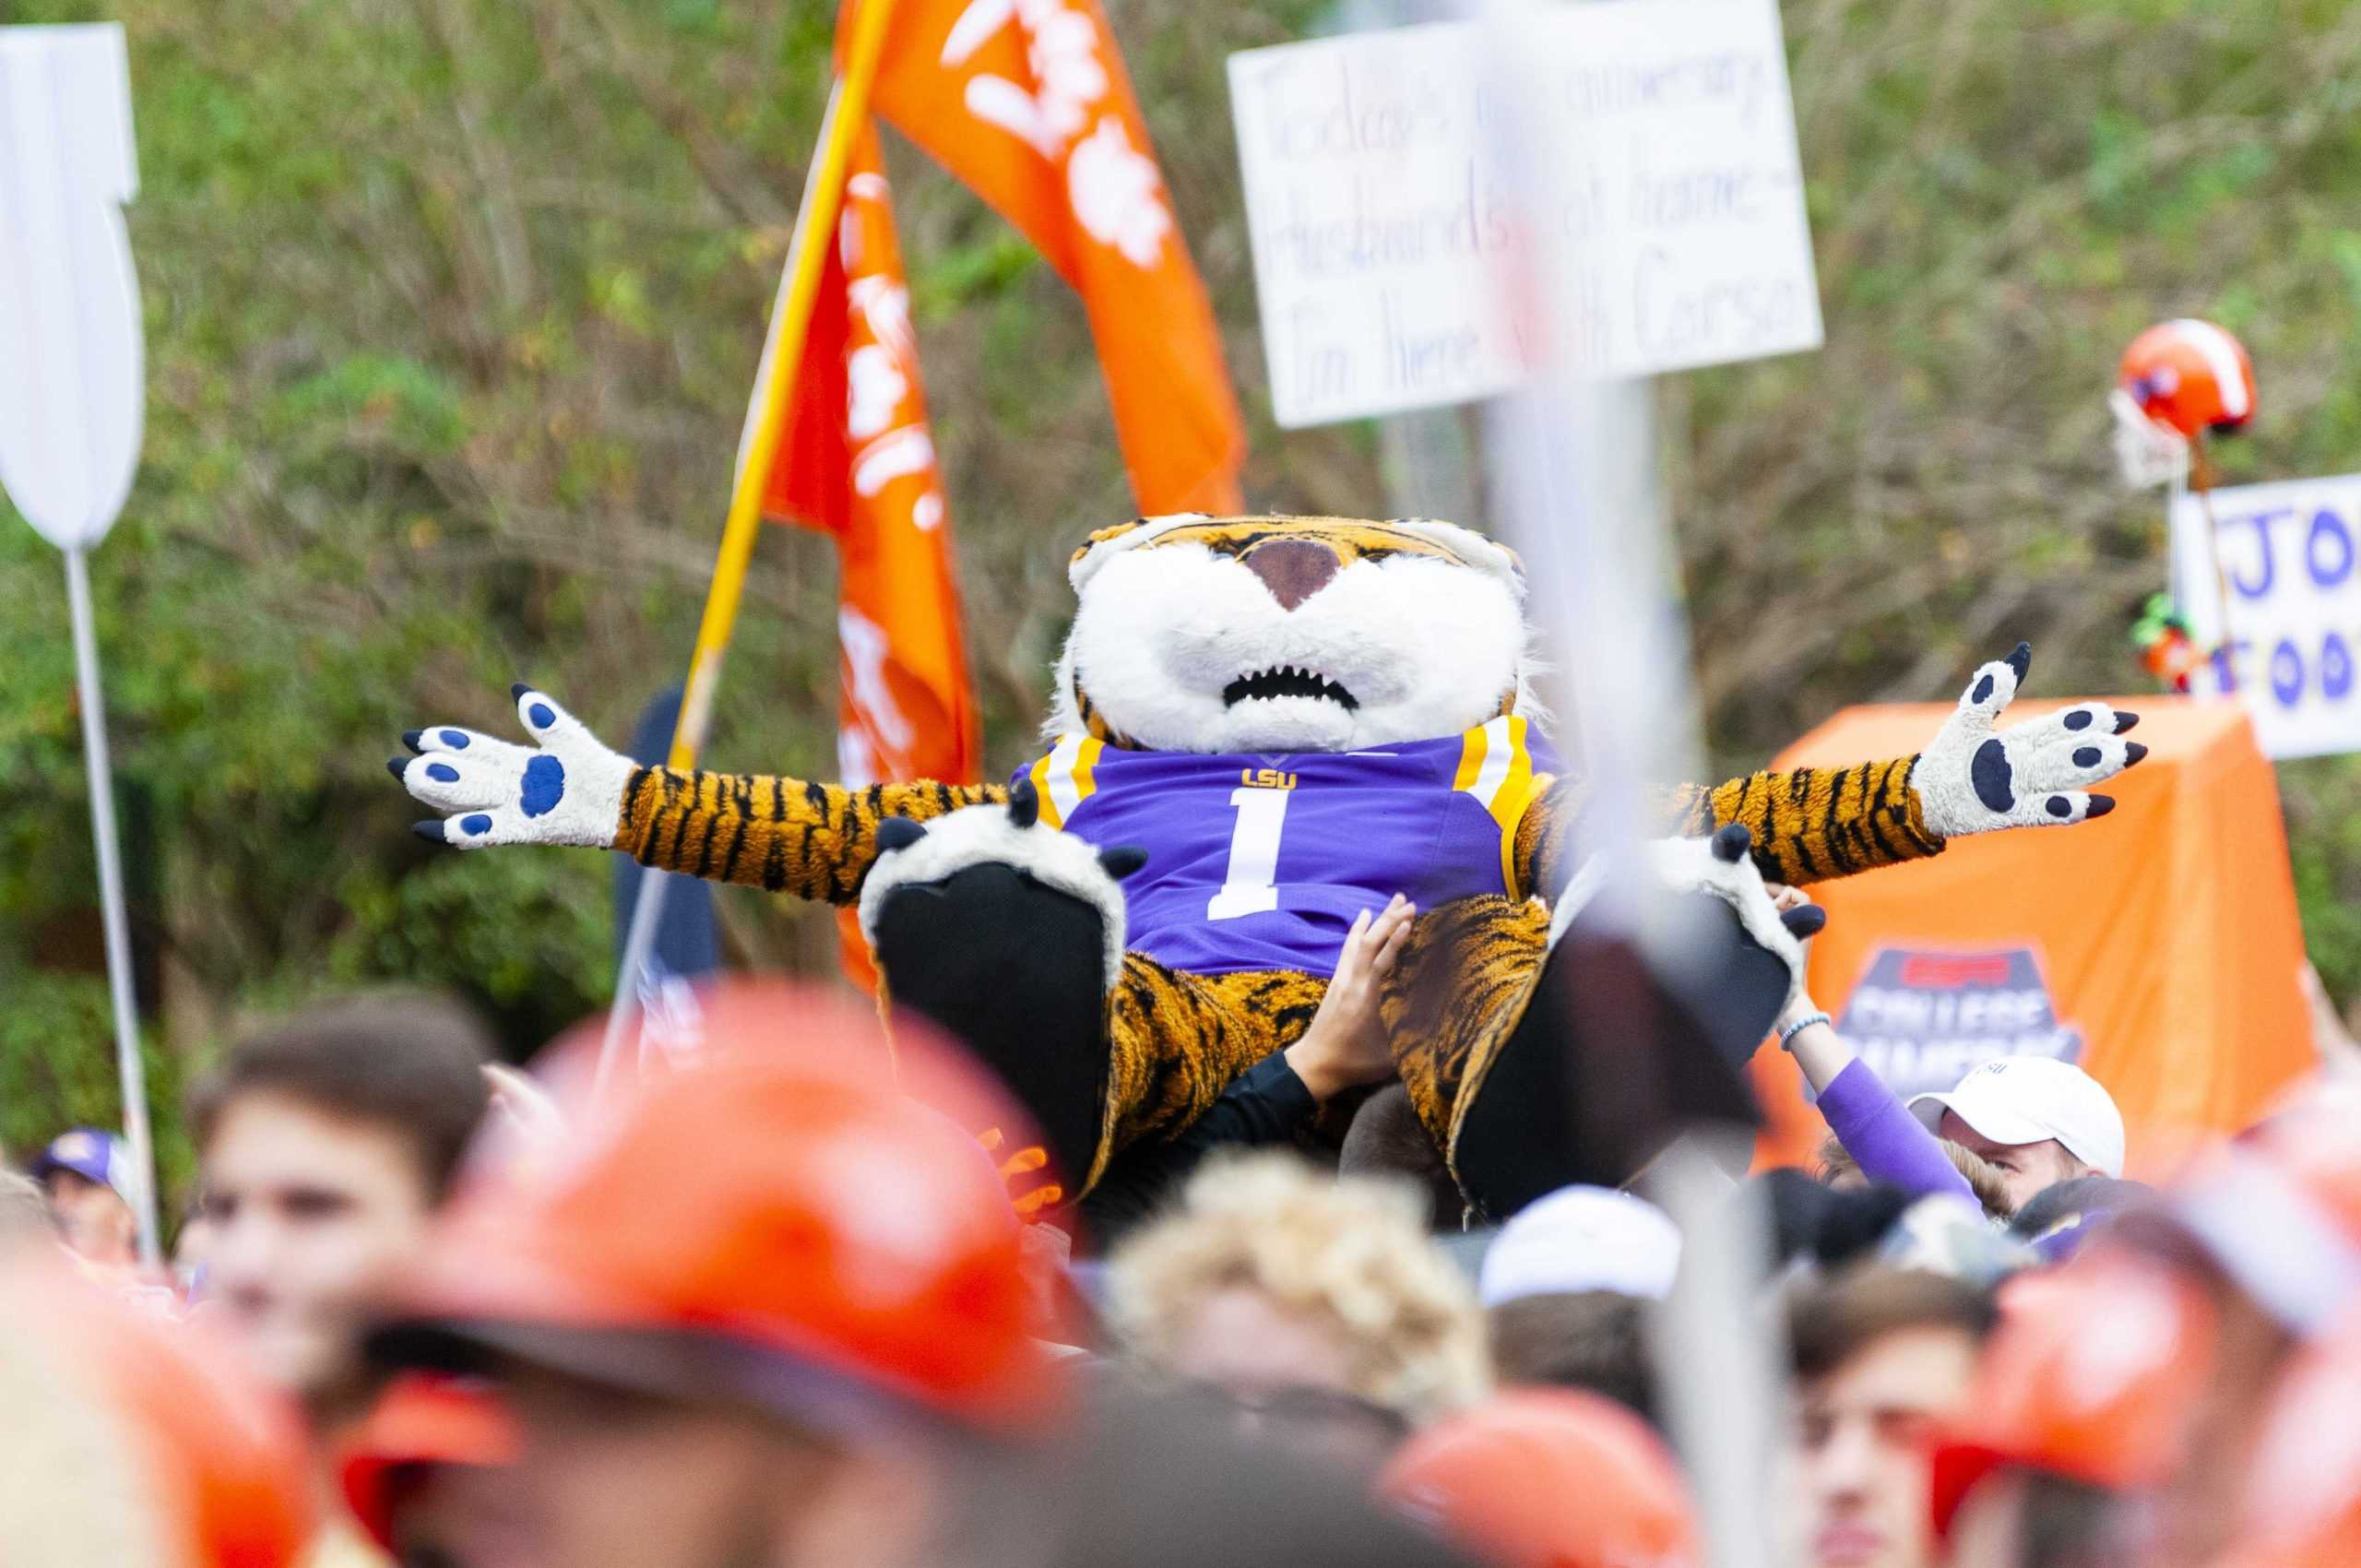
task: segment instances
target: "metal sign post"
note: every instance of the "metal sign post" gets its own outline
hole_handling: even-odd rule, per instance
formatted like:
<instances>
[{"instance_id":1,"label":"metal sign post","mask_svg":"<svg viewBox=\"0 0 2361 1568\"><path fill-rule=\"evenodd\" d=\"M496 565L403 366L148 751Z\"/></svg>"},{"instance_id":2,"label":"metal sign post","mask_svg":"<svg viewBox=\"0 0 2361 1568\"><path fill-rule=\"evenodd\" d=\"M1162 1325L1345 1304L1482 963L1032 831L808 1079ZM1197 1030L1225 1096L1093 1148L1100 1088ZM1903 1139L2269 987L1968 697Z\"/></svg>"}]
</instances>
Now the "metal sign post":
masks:
<instances>
[{"instance_id":1,"label":"metal sign post","mask_svg":"<svg viewBox=\"0 0 2361 1568\"><path fill-rule=\"evenodd\" d=\"M122 208L137 193L126 51L120 25L0 28L0 486L33 528L65 554L126 1140L135 1170L141 1256L151 1267L160 1261L154 1172L87 559L120 514L136 469L144 416L144 361L139 297Z\"/></svg>"}]
</instances>

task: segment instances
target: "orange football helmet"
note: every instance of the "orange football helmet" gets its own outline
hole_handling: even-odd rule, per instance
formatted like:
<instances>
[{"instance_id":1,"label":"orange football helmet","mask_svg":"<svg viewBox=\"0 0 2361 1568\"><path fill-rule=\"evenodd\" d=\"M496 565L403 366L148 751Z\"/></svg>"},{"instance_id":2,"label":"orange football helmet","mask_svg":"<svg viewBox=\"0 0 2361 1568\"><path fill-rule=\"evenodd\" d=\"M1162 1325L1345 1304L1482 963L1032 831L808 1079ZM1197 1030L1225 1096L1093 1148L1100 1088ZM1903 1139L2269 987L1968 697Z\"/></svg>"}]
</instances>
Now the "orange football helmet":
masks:
<instances>
[{"instance_id":1,"label":"orange football helmet","mask_svg":"<svg viewBox=\"0 0 2361 1568\"><path fill-rule=\"evenodd\" d=\"M2192 440L2204 432L2237 430L2252 417L2256 403L2256 386L2250 359L2239 340L2221 327L2192 317L2165 322L2141 334L2129 347L2119 366L2118 386L2147 418Z\"/></svg>"}]
</instances>

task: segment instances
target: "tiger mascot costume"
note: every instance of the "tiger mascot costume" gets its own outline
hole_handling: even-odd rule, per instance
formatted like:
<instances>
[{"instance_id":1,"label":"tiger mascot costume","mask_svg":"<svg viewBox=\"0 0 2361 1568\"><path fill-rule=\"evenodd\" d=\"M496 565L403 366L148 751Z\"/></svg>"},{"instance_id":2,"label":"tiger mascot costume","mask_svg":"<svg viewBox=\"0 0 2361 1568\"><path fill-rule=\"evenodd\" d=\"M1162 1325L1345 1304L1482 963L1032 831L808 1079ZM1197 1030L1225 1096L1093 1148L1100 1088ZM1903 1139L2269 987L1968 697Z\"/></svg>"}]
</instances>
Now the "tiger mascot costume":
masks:
<instances>
[{"instance_id":1,"label":"tiger mascot costume","mask_svg":"<svg viewBox=\"0 0 2361 1568\"><path fill-rule=\"evenodd\" d=\"M606 747L543 693L514 689L529 747L446 724L410 731L393 770L415 798L447 815L418 830L463 849L525 842L611 848L666 871L857 906L891 996L962 1036L1031 1107L1074 1193L1086 1192L1119 1151L1184 1129L1236 1076L1297 1039L1312 1018L1353 919L1401 891L1420 911L1379 1001L1402 1081L1474 1209L1499 1216L1566 1180L1618 1181L1650 1153L1568 1137L1548 1109L1566 1097L1567 1009L1534 1004L1548 987L1573 983L1551 959L1583 902L1583 791L1542 736L1520 568L1513 553L1466 529L1438 521L1177 516L1097 531L1071 559L1078 609L1058 666L1045 754L1004 785L836 784L641 766ZM1743 1001L1743 1058L1797 983L1801 946L1769 908L1763 879L1798 885L1938 853L1949 837L2007 826L2079 823L2113 806L2088 789L2141 758L2130 715L2089 703L1995 732L2029 661L2023 649L1977 671L1956 712L1917 755L1681 788L1661 802L1658 864L1674 885L1725 904L1730 966L1712 990Z\"/></svg>"}]
</instances>

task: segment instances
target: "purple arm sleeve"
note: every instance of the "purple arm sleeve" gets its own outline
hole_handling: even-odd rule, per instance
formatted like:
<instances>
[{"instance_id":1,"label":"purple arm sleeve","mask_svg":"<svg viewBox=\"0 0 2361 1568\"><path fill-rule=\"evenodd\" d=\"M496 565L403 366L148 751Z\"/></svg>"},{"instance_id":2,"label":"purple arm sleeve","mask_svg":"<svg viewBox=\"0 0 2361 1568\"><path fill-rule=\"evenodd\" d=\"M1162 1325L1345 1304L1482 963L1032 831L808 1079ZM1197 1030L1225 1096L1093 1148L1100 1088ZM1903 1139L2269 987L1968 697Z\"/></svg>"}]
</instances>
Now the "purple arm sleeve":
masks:
<instances>
[{"instance_id":1,"label":"purple arm sleeve","mask_svg":"<svg viewBox=\"0 0 2361 1568\"><path fill-rule=\"evenodd\" d=\"M1857 1059L1845 1067L1820 1096L1819 1109L1844 1147L1869 1180L1895 1186L1916 1196L1948 1194L1976 1202L1969 1183L1946 1157L1934 1134L1926 1129L1865 1062Z\"/></svg>"}]
</instances>

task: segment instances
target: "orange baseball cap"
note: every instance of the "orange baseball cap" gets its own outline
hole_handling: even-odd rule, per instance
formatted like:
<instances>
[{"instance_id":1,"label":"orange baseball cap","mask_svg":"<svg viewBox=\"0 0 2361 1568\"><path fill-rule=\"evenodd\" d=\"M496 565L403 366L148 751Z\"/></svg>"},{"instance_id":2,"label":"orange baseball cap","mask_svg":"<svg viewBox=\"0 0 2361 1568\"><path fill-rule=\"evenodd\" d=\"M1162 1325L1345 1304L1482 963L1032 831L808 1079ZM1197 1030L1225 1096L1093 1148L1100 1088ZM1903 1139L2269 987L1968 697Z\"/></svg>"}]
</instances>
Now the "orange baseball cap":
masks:
<instances>
[{"instance_id":1,"label":"orange baseball cap","mask_svg":"<svg viewBox=\"0 0 2361 1568\"><path fill-rule=\"evenodd\" d=\"M1930 1501L1936 1534L1946 1539L1962 1503L1977 1483L2002 1467L2031 1467L2118 1491L2165 1479L2186 1451L2190 1417L2213 1363L2216 1329L2213 1307L2202 1290L2162 1262L2116 1252L2026 1281L2032 1289L2003 1293L2003 1320L1981 1355L1970 1390L1931 1458Z\"/></svg>"},{"instance_id":2,"label":"orange baseball cap","mask_svg":"<svg viewBox=\"0 0 2361 1568\"><path fill-rule=\"evenodd\" d=\"M737 1397L809 1429L846 1436L920 1416L988 1430L1035 1421L1059 1405L1056 1371L1037 1342L1015 1211L987 1143L1026 1142L1021 1115L983 1073L900 1019L889 1048L874 1012L834 995L774 981L730 983L700 995L702 1041L683 1066L643 1078L566 1135L565 1147L467 1182L371 1349L382 1364L468 1371L504 1355L658 1395Z\"/></svg>"},{"instance_id":3,"label":"orange baseball cap","mask_svg":"<svg viewBox=\"0 0 2361 1568\"><path fill-rule=\"evenodd\" d=\"M239 1375L236 1348L211 1341L204 1329L144 1312L42 1258L21 1253L0 1262L0 1336L31 1352L62 1384L7 1418L32 1423L29 1437L41 1442L42 1428L76 1408L107 1429L123 1483L145 1503L171 1562L190 1568L288 1568L305 1552L314 1532L300 1430L292 1411Z\"/></svg>"},{"instance_id":4,"label":"orange baseball cap","mask_svg":"<svg viewBox=\"0 0 2361 1568\"><path fill-rule=\"evenodd\" d=\"M1394 1456L1377 1483L1379 1496L1466 1548L1513 1568L1617 1568L1632 1563L1678 1568L1702 1560L1687 1489L1673 1457L1644 1421L1611 1400L1569 1389L1514 1390L1442 1421L1411 1438Z\"/></svg>"}]
</instances>

